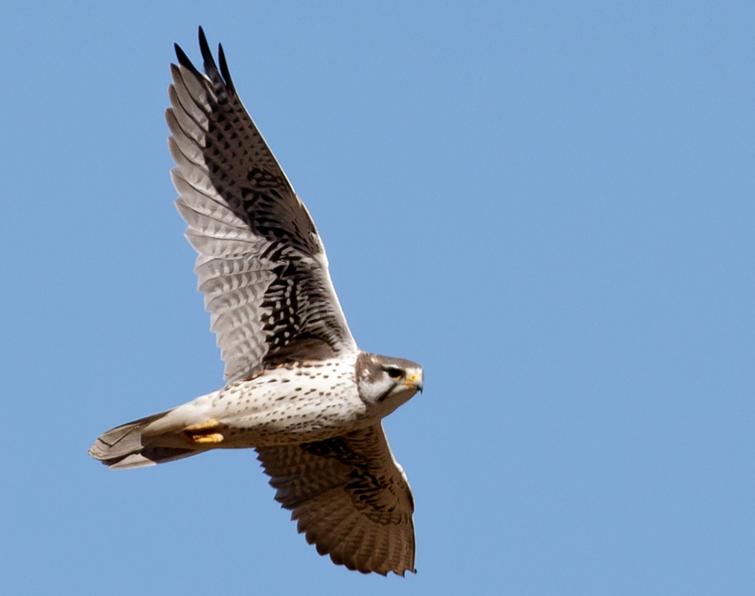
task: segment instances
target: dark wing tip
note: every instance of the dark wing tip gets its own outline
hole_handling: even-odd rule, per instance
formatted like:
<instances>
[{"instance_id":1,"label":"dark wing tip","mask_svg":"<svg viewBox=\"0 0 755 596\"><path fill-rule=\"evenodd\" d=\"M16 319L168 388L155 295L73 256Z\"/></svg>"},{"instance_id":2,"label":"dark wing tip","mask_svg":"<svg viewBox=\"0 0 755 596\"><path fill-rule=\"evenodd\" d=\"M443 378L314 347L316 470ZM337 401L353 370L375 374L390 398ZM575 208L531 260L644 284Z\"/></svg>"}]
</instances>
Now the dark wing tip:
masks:
<instances>
[{"instance_id":1,"label":"dark wing tip","mask_svg":"<svg viewBox=\"0 0 755 596\"><path fill-rule=\"evenodd\" d=\"M201 25L198 28L198 38L202 56L205 61L212 60L212 57L209 49L209 45L204 31Z\"/></svg>"},{"instance_id":2,"label":"dark wing tip","mask_svg":"<svg viewBox=\"0 0 755 596\"><path fill-rule=\"evenodd\" d=\"M206 74L215 85L222 85L228 91L233 92L234 88L232 83L223 51L219 44L219 57L221 65L220 70L210 49L204 30L200 25L198 33L200 49L203 61L203 66Z\"/></svg>"},{"instance_id":3,"label":"dark wing tip","mask_svg":"<svg viewBox=\"0 0 755 596\"><path fill-rule=\"evenodd\" d=\"M174 48L176 55L178 61L180 65L186 68L192 72L192 73L201 78L201 74L196 68L181 47L176 43L174 43Z\"/></svg>"},{"instance_id":4,"label":"dark wing tip","mask_svg":"<svg viewBox=\"0 0 755 596\"><path fill-rule=\"evenodd\" d=\"M220 70L222 76L225 81L227 87L230 91L235 92L235 87L233 83L227 63L222 44L218 44L218 51Z\"/></svg>"},{"instance_id":5,"label":"dark wing tip","mask_svg":"<svg viewBox=\"0 0 755 596\"><path fill-rule=\"evenodd\" d=\"M198 30L199 42L205 73L212 77L212 73L217 73L218 69L208 43L206 36L202 27L200 26Z\"/></svg>"},{"instance_id":6,"label":"dark wing tip","mask_svg":"<svg viewBox=\"0 0 755 596\"><path fill-rule=\"evenodd\" d=\"M230 93L235 93L235 88L230 73L224 51L221 44L218 45L218 53L220 65L219 69L208 43L206 35L201 24L198 28L198 36L203 65L206 75L216 84L222 84ZM179 44L174 43L174 47L179 65L189 70L197 77L202 78L202 74L195 66Z\"/></svg>"}]
</instances>

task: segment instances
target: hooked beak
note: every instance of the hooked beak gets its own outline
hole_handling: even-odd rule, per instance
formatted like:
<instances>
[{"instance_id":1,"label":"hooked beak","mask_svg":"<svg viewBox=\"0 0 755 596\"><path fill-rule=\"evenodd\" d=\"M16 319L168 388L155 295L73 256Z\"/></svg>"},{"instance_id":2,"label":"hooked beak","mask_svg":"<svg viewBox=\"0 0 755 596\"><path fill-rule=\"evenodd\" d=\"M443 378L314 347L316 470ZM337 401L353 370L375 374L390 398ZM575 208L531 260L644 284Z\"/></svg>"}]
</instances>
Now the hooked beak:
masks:
<instances>
[{"instance_id":1,"label":"hooked beak","mask_svg":"<svg viewBox=\"0 0 755 596\"><path fill-rule=\"evenodd\" d=\"M423 372L421 368L408 372L406 377L404 381L404 385L409 389L413 389L421 393L423 389Z\"/></svg>"}]
</instances>

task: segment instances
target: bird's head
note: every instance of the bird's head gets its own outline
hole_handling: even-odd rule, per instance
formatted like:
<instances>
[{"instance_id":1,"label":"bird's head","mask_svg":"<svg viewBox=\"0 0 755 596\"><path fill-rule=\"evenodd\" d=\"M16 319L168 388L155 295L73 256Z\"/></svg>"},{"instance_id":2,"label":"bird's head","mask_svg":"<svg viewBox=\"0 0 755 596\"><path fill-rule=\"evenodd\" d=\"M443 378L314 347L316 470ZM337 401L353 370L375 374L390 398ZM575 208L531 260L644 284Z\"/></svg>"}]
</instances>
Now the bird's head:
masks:
<instances>
[{"instance_id":1,"label":"bird's head","mask_svg":"<svg viewBox=\"0 0 755 596\"><path fill-rule=\"evenodd\" d=\"M368 407L377 409L381 416L385 416L407 401L418 391L422 392L423 384L423 371L421 365L408 360L361 352L357 358L356 367L356 374L360 397L366 403Z\"/></svg>"}]
</instances>

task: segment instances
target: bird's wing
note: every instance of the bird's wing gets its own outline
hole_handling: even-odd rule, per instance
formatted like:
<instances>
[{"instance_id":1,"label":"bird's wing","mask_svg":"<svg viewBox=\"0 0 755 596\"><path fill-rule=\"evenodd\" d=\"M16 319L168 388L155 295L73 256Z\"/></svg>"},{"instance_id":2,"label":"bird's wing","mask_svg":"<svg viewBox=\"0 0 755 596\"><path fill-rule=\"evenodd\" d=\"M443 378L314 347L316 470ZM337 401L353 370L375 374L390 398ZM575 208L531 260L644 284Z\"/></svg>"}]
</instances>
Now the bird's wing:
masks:
<instances>
[{"instance_id":1,"label":"bird's wing","mask_svg":"<svg viewBox=\"0 0 755 596\"><path fill-rule=\"evenodd\" d=\"M176 51L179 65L171 64L172 80L169 90L171 105L165 114L171 133L169 145L177 166L171 171L178 194L177 207L188 225L187 238L198 253L196 271L225 365L225 375L228 382L245 378L266 365L294 359L322 359L354 351L356 347L330 279L325 252L313 222L236 93L221 46L218 69L201 28L199 38L205 74L200 73L177 44Z\"/></svg>"},{"instance_id":2,"label":"bird's wing","mask_svg":"<svg viewBox=\"0 0 755 596\"><path fill-rule=\"evenodd\" d=\"M365 573L374 572L385 574L392 572L402 575L407 571L414 571L415 542L412 516L414 508L412 494L403 470L393 457L381 425L379 424L332 439L298 445L258 448L258 458L271 478L270 483L276 490L276 500L292 512L292 519L298 520L298 531L304 533L308 542L315 545L320 555L329 554L334 562Z\"/></svg>"}]
</instances>

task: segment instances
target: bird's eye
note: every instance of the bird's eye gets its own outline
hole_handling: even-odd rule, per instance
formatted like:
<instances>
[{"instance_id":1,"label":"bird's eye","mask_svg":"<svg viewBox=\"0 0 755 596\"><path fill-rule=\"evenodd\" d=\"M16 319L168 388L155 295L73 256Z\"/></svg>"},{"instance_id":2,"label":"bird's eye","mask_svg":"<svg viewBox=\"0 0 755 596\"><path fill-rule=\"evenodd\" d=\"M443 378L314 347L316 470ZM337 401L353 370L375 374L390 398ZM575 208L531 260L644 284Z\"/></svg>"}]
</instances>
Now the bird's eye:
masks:
<instances>
[{"instance_id":1,"label":"bird's eye","mask_svg":"<svg viewBox=\"0 0 755 596\"><path fill-rule=\"evenodd\" d=\"M385 369L390 378L395 379L401 378L403 376L403 372L400 368L391 366Z\"/></svg>"}]
</instances>

